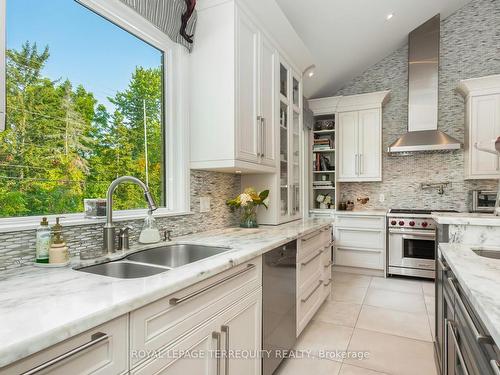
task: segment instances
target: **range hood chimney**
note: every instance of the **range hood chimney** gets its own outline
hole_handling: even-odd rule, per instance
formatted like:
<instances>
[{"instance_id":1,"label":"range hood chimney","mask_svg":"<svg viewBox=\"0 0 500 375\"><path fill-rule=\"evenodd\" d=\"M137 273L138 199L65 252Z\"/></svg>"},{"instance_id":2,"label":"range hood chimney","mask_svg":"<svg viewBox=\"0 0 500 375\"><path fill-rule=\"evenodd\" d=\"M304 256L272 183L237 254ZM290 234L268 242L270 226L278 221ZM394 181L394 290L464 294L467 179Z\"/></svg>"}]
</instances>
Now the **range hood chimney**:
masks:
<instances>
[{"instance_id":1,"label":"range hood chimney","mask_svg":"<svg viewBox=\"0 0 500 375\"><path fill-rule=\"evenodd\" d=\"M438 14L411 32L410 32L408 40L408 131L388 147L388 153L400 153L428 151L453 150L461 148L461 143L452 137L437 129L438 115L438 81L439 59L440 25L440 15Z\"/></svg>"}]
</instances>

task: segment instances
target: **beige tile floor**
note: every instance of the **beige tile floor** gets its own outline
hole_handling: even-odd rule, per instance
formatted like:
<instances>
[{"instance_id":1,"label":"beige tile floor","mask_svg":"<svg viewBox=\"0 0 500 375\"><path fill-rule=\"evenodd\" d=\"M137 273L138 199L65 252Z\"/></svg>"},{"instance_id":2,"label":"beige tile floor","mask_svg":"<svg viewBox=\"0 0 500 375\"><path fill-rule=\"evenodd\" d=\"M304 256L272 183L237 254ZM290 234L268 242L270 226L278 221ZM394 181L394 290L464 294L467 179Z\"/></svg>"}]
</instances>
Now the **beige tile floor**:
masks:
<instances>
[{"instance_id":1,"label":"beige tile floor","mask_svg":"<svg viewBox=\"0 0 500 375\"><path fill-rule=\"evenodd\" d=\"M310 350L314 353L323 350L333 351L368 352L367 358L361 359L321 358L316 354L307 359L291 359L284 362L275 375L382 375L436 375L432 342L434 318L434 289L433 282L402 278L382 278L335 272L333 276L333 284L332 293L299 338L296 346L296 350Z\"/></svg>"}]
</instances>

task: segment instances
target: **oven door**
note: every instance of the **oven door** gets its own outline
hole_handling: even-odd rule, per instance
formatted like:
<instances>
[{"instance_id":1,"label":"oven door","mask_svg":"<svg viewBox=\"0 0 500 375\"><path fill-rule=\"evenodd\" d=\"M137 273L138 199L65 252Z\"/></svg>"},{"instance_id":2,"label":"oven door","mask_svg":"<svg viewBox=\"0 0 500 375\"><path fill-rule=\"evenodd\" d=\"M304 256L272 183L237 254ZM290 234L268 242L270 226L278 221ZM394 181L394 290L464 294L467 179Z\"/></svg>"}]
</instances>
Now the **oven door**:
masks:
<instances>
[{"instance_id":1,"label":"oven door","mask_svg":"<svg viewBox=\"0 0 500 375\"><path fill-rule=\"evenodd\" d=\"M389 265L393 267L415 268L429 270L434 270L435 264L435 233L431 231L408 230L402 229L389 229Z\"/></svg>"}]
</instances>

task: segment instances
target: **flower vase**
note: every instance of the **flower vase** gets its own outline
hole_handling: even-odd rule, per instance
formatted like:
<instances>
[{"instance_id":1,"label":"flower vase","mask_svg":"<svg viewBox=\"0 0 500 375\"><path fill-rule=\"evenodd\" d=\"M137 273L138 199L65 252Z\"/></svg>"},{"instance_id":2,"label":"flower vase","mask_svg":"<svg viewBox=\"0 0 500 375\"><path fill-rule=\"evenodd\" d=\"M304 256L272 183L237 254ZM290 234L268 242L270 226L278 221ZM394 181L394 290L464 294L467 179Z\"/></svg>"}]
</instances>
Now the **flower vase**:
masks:
<instances>
[{"instance_id":1,"label":"flower vase","mask_svg":"<svg viewBox=\"0 0 500 375\"><path fill-rule=\"evenodd\" d=\"M241 210L240 227L245 228L256 228L258 227L257 220L257 206L248 206L246 207L242 207Z\"/></svg>"}]
</instances>

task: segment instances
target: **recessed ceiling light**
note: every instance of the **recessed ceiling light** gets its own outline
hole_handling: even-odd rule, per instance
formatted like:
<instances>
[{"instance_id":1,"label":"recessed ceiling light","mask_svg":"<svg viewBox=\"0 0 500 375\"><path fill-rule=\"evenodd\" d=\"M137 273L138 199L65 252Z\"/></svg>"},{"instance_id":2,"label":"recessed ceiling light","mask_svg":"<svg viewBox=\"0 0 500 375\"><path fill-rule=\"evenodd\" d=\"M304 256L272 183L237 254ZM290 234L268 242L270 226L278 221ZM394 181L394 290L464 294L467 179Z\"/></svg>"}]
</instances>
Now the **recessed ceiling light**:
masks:
<instances>
[{"instance_id":1,"label":"recessed ceiling light","mask_svg":"<svg viewBox=\"0 0 500 375\"><path fill-rule=\"evenodd\" d=\"M395 13L389 13L386 17L386 19L387 21L393 18L394 14Z\"/></svg>"},{"instance_id":2,"label":"recessed ceiling light","mask_svg":"<svg viewBox=\"0 0 500 375\"><path fill-rule=\"evenodd\" d=\"M309 72L308 75L310 78L314 76L315 72L313 70Z\"/></svg>"}]
</instances>

